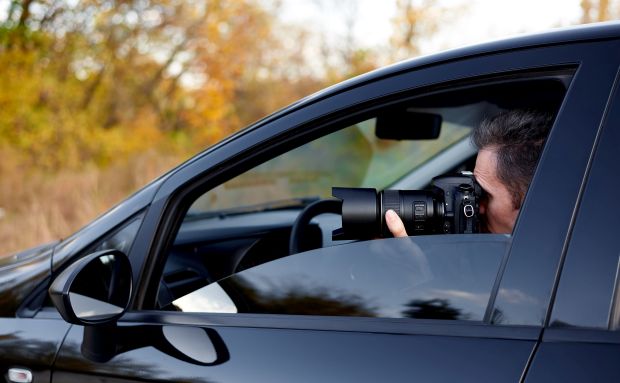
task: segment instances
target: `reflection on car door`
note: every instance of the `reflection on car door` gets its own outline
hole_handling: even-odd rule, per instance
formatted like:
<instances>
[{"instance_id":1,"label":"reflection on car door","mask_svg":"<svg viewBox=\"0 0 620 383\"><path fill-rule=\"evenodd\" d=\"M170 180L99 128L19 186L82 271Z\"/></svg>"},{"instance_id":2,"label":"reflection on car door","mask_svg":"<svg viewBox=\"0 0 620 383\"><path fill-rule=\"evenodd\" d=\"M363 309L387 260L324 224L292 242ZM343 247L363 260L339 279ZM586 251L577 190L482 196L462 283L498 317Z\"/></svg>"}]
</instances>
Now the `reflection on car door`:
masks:
<instances>
[{"instance_id":1,"label":"reflection on car door","mask_svg":"<svg viewBox=\"0 0 620 383\"><path fill-rule=\"evenodd\" d=\"M68 335L56 365L55 379L62 381L78 380L88 374L122 377L127 380L204 381L262 381L277 382L356 381L367 382L412 380L449 382L460 381L515 381L519 379L539 336L539 329L489 326L483 320L494 283L503 257L511 241L507 235L447 235L358 242L300 253L245 270L220 282L229 291L236 290L237 314L209 314L172 311L165 314L161 326L153 323L153 314L135 313L124 317L124 325L108 334L118 339L117 346L124 351L103 364L83 361L78 366L70 363L81 359L82 329L76 325ZM195 301L214 297L199 289ZM191 299L179 308L191 311ZM444 318L440 320L427 320L423 318ZM162 347L163 342L174 347Z\"/></svg>"}]
</instances>

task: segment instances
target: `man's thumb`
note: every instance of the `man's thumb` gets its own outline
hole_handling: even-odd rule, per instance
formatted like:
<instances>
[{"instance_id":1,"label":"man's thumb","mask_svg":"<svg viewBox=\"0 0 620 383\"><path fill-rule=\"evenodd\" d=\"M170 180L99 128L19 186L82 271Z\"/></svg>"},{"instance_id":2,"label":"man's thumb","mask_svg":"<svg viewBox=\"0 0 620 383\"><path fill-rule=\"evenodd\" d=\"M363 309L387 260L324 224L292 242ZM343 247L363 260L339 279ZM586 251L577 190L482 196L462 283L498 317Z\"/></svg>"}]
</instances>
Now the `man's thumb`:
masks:
<instances>
[{"instance_id":1,"label":"man's thumb","mask_svg":"<svg viewBox=\"0 0 620 383\"><path fill-rule=\"evenodd\" d=\"M403 223L399 216L397 215L395 211L390 209L385 213L386 223L388 228L394 237L404 237L408 236Z\"/></svg>"}]
</instances>

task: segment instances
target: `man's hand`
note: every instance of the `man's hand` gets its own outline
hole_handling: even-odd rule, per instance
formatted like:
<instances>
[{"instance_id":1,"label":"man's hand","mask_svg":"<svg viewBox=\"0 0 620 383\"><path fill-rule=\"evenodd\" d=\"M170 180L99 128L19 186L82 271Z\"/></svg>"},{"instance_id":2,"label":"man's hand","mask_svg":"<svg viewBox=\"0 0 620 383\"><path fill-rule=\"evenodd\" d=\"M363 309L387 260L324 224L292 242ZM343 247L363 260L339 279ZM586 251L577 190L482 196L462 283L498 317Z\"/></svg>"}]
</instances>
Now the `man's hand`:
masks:
<instances>
[{"instance_id":1,"label":"man's hand","mask_svg":"<svg viewBox=\"0 0 620 383\"><path fill-rule=\"evenodd\" d=\"M394 237L407 237L408 235L405 229L404 225L402 221L395 211L390 209L385 214L386 223L388 228Z\"/></svg>"}]
</instances>

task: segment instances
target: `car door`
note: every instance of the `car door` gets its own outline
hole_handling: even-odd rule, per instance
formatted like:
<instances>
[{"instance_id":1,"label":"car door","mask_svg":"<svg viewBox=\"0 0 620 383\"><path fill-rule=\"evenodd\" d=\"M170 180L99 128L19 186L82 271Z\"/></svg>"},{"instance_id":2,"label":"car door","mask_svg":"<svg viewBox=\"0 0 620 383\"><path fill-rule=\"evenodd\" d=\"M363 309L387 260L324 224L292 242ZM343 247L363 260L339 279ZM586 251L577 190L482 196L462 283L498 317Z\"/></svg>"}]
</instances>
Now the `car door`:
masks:
<instances>
[{"instance_id":1,"label":"car door","mask_svg":"<svg viewBox=\"0 0 620 383\"><path fill-rule=\"evenodd\" d=\"M562 263L562 273L555 296L553 311L548 319L540 347L534 359L526 380L530 382L555 381L617 381L620 377L620 367L616 361L620 351L620 339L618 329L620 325L619 278L620 264L619 259L620 249L617 220L620 209L615 201L620 185L619 177L620 165L617 156L617 149L620 144L620 96L617 78L609 110L605 118L588 171L588 177L584 185L572 236Z\"/></svg>"},{"instance_id":2,"label":"car door","mask_svg":"<svg viewBox=\"0 0 620 383\"><path fill-rule=\"evenodd\" d=\"M39 303L30 299L30 292L49 280L50 270L50 259L55 243L39 247L12 257L12 263L5 262L0 273L0 283L2 294L0 316L0 373L10 382L17 378L29 378L38 381L50 381L51 373L54 358L60 347L63 339L69 328L69 324L61 320L33 319L32 315ZM39 288L39 292L45 292Z\"/></svg>"},{"instance_id":3,"label":"car door","mask_svg":"<svg viewBox=\"0 0 620 383\"><path fill-rule=\"evenodd\" d=\"M209 151L185 165L163 183L146 215L130 254L136 283L131 310L119 320L118 329L127 344L135 333L141 340L106 362L85 360L80 350L84 343L82 327L73 325L56 359L53 381L81 381L87 376L105 376L108 381L158 380L163 381L366 381L415 379L437 381L513 381L521 379L536 349L544 323L556 274L588 161L616 74L619 57L607 53L620 51L616 39L566 44L544 45L520 49L500 49L492 54L473 54L465 58L448 57L435 63L426 61L356 82L338 92L316 96L302 108L285 111ZM280 154L339 129L342 120L354 115L364 115L387 104L496 79L510 83L513 79L569 72L566 92L512 236L436 236L347 243L308 251L246 268L209 285L215 295L235 291L242 293L221 301L235 306L236 313L169 311L157 306L165 266L190 203L203 194ZM161 336L169 342L185 338L187 343L167 352L159 346ZM293 280L296 290L286 289L283 280ZM249 308L239 311L239 295ZM308 312L307 307L322 308Z\"/></svg>"}]
</instances>

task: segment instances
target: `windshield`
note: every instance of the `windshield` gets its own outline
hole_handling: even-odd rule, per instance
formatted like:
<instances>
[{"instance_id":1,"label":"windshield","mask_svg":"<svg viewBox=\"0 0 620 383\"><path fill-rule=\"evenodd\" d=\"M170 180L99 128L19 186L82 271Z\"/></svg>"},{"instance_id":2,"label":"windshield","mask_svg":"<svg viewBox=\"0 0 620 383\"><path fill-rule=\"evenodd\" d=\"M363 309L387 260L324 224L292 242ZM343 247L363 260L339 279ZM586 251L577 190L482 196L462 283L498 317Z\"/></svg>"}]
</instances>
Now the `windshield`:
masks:
<instances>
[{"instance_id":1,"label":"windshield","mask_svg":"<svg viewBox=\"0 0 620 383\"><path fill-rule=\"evenodd\" d=\"M472 115L462 111L463 107L424 109L444 116L439 137L431 140L388 140L378 138L375 134L376 119L372 118L347 127L299 147L262 164L213 189L196 200L190 209L190 214L202 214L233 209L239 211L241 207L246 206L253 211L258 206L272 206L274 201L306 201L310 198L330 198L332 186L351 187L369 187L379 189L387 188L426 164L433 158L455 144L468 139L474 125L471 119L460 121L448 120L444 117L459 109L459 116ZM465 108L476 109L474 104ZM291 207L297 207L298 203L291 203Z\"/></svg>"}]
</instances>

